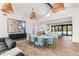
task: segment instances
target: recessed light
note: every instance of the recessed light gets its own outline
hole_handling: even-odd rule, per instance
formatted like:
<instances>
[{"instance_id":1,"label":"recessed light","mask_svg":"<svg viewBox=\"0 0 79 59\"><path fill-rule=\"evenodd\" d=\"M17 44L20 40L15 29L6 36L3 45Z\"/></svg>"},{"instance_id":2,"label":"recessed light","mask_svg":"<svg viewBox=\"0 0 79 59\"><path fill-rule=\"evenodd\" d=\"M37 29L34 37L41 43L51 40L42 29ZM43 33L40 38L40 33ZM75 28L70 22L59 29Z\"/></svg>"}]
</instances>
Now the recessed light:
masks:
<instances>
[{"instance_id":1,"label":"recessed light","mask_svg":"<svg viewBox=\"0 0 79 59\"><path fill-rule=\"evenodd\" d=\"M48 16L50 16L50 14L45 15Z\"/></svg>"}]
</instances>

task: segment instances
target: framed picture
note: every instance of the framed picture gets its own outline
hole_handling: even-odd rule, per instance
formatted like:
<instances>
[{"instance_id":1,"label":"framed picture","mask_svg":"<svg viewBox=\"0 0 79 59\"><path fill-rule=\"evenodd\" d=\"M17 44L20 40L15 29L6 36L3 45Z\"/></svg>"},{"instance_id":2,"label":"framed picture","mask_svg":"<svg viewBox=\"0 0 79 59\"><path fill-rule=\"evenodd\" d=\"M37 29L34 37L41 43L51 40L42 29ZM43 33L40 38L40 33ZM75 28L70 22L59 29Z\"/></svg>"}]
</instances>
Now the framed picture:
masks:
<instances>
[{"instance_id":1,"label":"framed picture","mask_svg":"<svg viewBox=\"0 0 79 59\"><path fill-rule=\"evenodd\" d=\"M21 20L12 19L8 18L8 33L23 33L27 31L25 31L26 29L26 22Z\"/></svg>"}]
</instances>

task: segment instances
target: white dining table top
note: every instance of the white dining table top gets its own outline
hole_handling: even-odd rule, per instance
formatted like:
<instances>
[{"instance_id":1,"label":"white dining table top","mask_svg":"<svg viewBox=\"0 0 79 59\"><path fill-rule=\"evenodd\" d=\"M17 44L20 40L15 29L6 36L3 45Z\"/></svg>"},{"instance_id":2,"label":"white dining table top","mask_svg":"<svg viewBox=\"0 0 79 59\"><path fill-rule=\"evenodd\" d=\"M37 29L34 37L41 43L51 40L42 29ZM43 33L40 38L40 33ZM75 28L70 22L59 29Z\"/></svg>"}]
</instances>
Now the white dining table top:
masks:
<instances>
[{"instance_id":1,"label":"white dining table top","mask_svg":"<svg viewBox=\"0 0 79 59\"><path fill-rule=\"evenodd\" d=\"M55 37L44 35L39 35L41 36L35 35L29 35L32 36L36 37L47 38L53 38Z\"/></svg>"}]
</instances>

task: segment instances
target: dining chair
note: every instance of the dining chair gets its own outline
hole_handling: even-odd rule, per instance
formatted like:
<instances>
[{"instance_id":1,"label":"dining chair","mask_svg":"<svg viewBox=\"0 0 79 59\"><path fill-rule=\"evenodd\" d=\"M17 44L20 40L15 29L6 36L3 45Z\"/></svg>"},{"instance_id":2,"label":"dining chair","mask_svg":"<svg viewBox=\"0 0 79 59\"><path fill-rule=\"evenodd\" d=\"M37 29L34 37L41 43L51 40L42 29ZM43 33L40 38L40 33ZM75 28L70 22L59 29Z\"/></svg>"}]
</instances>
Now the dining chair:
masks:
<instances>
[{"instance_id":1,"label":"dining chair","mask_svg":"<svg viewBox=\"0 0 79 59\"><path fill-rule=\"evenodd\" d=\"M43 38L41 37L37 37L37 40L36 38L35 44L39 46L43 46Z\"/></svg>"},{"instance_id":2,"label":"dining chair","mask_svg":"<svg viewBox=\"0 0 79 59\"><path fill-rule=\"evenodd\" d=\"M36 41L34 40L34 36L31 36L31 42L32 42Z\"/></svg>"},{"instance_id":3,"label":"dining chair","mask_svg":"<svg viewBox=\"0 0 79 59\"><path fill-rule=\"evenodd\" d=\"M53 38L48 38L47 41L48 45L52 45L53 43Z\"/></svg>"}]
</instances>

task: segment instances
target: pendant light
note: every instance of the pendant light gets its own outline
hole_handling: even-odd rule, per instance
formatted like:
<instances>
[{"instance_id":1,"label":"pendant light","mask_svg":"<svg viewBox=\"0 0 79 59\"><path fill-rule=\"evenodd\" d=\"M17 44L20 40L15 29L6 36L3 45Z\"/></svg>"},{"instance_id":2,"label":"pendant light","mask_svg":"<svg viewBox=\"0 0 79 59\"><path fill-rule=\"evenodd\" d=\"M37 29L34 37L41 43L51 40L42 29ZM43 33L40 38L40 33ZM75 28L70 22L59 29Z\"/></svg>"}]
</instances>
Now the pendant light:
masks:
<instances>
[{"instance_id":1,"label":"pendant light","mask_svg":"<svg viewBox=\"0 0 79 59\"><path fill-rule=\"evenodd\" d=\"M52 10L53 12L57 12L63 10L65 8L63 3L54 3Z\"/></svg>"},{"instance_id":2,"label":"pendant light","mask_svg":"<svg viewBox=\"0 0 79 59\"><path fill-rule=\"evenodd\" d=\"M32 8L32 11L30 15L30 19L36 19L36 14L34 10L34 8Z\"/></svg>"},{"instance_id":3,"label":"pendant light","mask_svg":"<svg viewBox=\"0 0 79 59\"><path fill-rule=\"evenodd\" d=\"M13 13L13 11L14 13L13 8L11 3L4 3L1 10L2 11L6 13Z\"/></svg>"}]
</instances>

